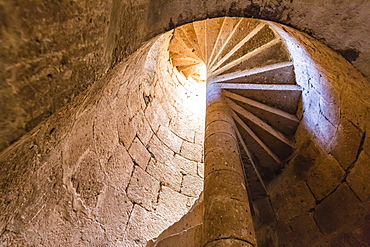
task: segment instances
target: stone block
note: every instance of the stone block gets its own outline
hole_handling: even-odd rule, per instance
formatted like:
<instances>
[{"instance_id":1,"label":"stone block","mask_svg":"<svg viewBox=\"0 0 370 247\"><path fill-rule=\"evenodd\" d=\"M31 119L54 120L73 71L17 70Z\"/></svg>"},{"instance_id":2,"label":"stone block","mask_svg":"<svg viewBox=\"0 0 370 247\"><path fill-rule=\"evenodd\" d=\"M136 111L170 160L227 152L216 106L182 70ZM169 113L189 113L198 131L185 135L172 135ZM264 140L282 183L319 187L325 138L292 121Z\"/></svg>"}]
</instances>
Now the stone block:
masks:
<instances>
[{"instance_id":1,"label":"stone block","mask_svg":"<svg viewBox=\"0 0 370 247\"><path fill-rule=\"evenodd\" d=\"M208 153L209 152L218 148L225 149L238 150L238 144L235 137L231 134L223 132L217 132L219 133L214 133L207 136L206 135L204 146L204 153L206 157Z\"/></svg>"},{"instance_id":2,"label":"stone block","mask_svg":"<svg viewBox=\"0 0 370 247\"><path fill-rule=\"evenodd\" d=\"M141 168L145 170L147 166L151 156L149 152L138 138L135 138L130 147L128 151L128 152L132 158Z\"/></svg>"},{"instance_id":3,"label":"stone block","mask_svg":"<svg viewBox=\"0 0 370 247\"><path fill-rule=\"evenodd\" d=\"M136 130L136 133L139 138L144 145L147 146L153 134L153 132L148 122L144 116L145 115L141 112L138 112L132 120L132 127L133 125Z\"/></svg>"},{"instance_id":4,"label":"stone block","mask_svg":"<svg viewBox=\"0 0 370 247\"><path fill-rule=\"evenodd\" d=\"M86 206L93 208L95 207L99 196L103 188L104 184L103 185L104 177L103 173L101 170L100 161L98 156L94 153L90 151L90 152L85 153L80 162L78 167L75 171L71 178L72 184L76 192L80 197Z\"/></svg>"},{"instance_id":5,"label":"stone block","mask_svg":"<svg viewBox=\"0 0 370 247\"><path fill-rule=\"evenodd\" d=\"M236 136L235 133L228 133L231 132L229 131L234 129L234 125L233 122L227 122L223 120L217 120L212 122L211 122L206 126L205 133L205 139L210 136L209 135L216 133L224 132L225 133L234 134L232 135L236 140Z\"/></svg>"},{"instance_id":6,"label":"stone block","mask_svg":"<svg viewBox=\"0 0 370 247\"><path fill-rule=\"evenodd\" d=\"M180 191L182 179L182 175L179 168L175 166L170 163L167 163L155 162L152 158L149 162L147 169L147 172L156 179L160 181L162 184L170 187L177 191Z\"/></svg>"},{"instance_id":7,"label":"stone block","mask_svg":"<svg viewBox=\"0 0 370 247\"><path fill-rule=\"evenodd\" d=\"M315 199L308 188L305 182L303 181L294 182L294 180L288 181L279 185L275 183L275 187L269 186L273 190L269 190L268 193L270 196L271 202L278 220L286 221L293 218L306 213L315 207Z\"/></svg>"},{"instance_id":8,"label":"stone block","mask_svg":"<svg viewBox=\"0 0 370 247\"><path fill-rule=\"evenodd\" d=\"M318 124L314 130L315 130L315 136L318 144L322 146L324 150L327 150L329 145L335 136L337 129L337 125L333 125L326 117L321 114L320 114L318 118Z\"/></svg>"},{"instance_id":9,"label":"stone block","mask_svg":"<svg viewBox=\"0 0 370 247\"><path fill-rule=\"evenodd\" d=\"M326 198L316 207L314 216L318 226L320 230L323 234L330 234L338 231L342 231L346 230L353 229L353 225L361 219L363 210L363 206L356 196L351 190L347 184L343 183L337 190Z\"/></svg>"},{"instance_id":10,"label":"stone block","mask_svg":"<svg viewBox=\"0 0 370 247\"><path fill-rule=\"evenodd\" d=\"M366 119L367 107L364 102L360 99L358 95L354 94L352 91L348 90L343 90L341 97L350 100L342 100L341 102L340 109L340 113L341 117L346 119L352 123L359 129L362 131L365 131Z\"/></svg>"},{"instance_id":11,"label":"stone block","mask_svg":"<svg viewBox=\"0 0 370 247\"><path fill-rule=\"evenodd\" d=\"M285 223L279 222L276 227L277 234L279 241L279 246L312 246L315 240L320 238L321 234L314 220L312 213L308 213L294 218L289 221Z\"/></svg>"},{"instance_id":12,"label":"stone block","mask_svg":"<svg viewBox=\"0 0 370 247\"><path fill-rule=\"evenodd\" d=\"M173 159L171 163L175 166L179 168L183 174L197 175L198 164L199 163L185 158L178 154L176 154Z\"/></svg>"},{"instance_id":13,"label":"stone block","mask_svg":"<svg viewBox=\"0 0 370 247\"><path fill-rule=\"evenodd\" d=\"M128 199L126 193L122 191L117 190L112 187L108 186L103 192L99 198L96 211L96 217L98 222L104 226L107 236L109 242L114 242L114 240L122 238L121 233L116 231L118 229L124 229L129 219L130 214L132 210L133 206L132 202Z\"/></svg>"},{"instance_id":14,"label":"stone block","mask_svg":"<svg viewBox=\"0 0 370 247\"><path fill-rule=\"evenodd\" d=\"M140 167L136 166L127 189L127 195L130 200L135 203L143 207L148 211L152 210L157 202L158 192L160 188L160 182L152 177Z\"/></svg>"},{"instance_id":15,"label":"stone block","mask_svg":"<svg viewBox=\"0 0 370 247\"><path fill-rule=\"evenodd\" d=\"M174 134L189 142L193 142L194 140L194 135L195 131L188 128L184 128L184 126L189 126L190 124L188 120L182 119L182 120L177 117L173 117L175 118L172 118L169 128Z\"/></svg>"},{"instance_id":16,"label":"stone block","mask_svg":"<svg viewBox=\"0 0 370 247\"><path fill-rule=\"evenodd\" d=\"M197 174L201 177L204 178L204 163L198 162L198 170Z\"/></svg>"},{"instance_id":17,"label":"stone block","mask_svg":"<svg viewBox=\"0 0 370 247\"><path fill-rule=\"evenodd\" d=\"M112 152L117 145L119 140L117 128L116 117L115 111L111 108L113 107L109 105L104 107L104 111L97 110L96 119L95 117L93 129L95 147L97 152L101 158L105 158L107 159L111 156Z\"/></svg>"},{"instance_id":18,"label":"stone block","mask_svg":"<svg viewBox=\"0 0 370 247\"><path fill-rule=\"evenodd\" d=\"M124 236L125 240L123 241L124 245L122 246L145 246L147 241L158 236L159 234L171 224L168 220L159 216L152 212L149 212L143 208L139 205L135 204L131 213L129 221L125 230Z\"/></svg>"},{"instance_id":19,"label":"stone block","mask_svg":"<svg viewBox=\"0 0 370 247\"><path fill-rule=\"evenodd\" d=\"M189 205L189 201L188 197L177 192L168 187L164 186L162 186L162 190L160 192L159 196L158 205L156 211L161 217L168 219L168 221L173 223L179 220L184 215L188 212L192 205Z\"/></svg>"},{"instance_id":20,"label":"stone block","mask_svg":"<svg viewBox=\"0 0 370 247\"><path fill-rule=\"evenodd\" d=\"M192 160L198 162L202 162L203 158L203 146L185 141L184 140L181 148L180 155L190 160Z\"/></svg>"},{"instance_id":21,"label":"stone block","mask_svg":"<svg viewBox=\"0 0 370 247\"><path fill-rule=\"evenodd\" d=\"M346 170L356 159L358 151L361 142L362 134L354 125L347 120L343 119L340 124L337 132L331 144L331 153L338 161L341 166Z\"/></svg>"},{"instance_id":22,"label":"stone block","mask_svg":"<svg viewBox=\"0 0 370 247\"><path fill-rule=\"evenodd\" d=\"M123 111L118 114L117 115L117 125L119 140L121 142L128 148L130 146L136 135L136 131L135 127L132 122L129 118L129 116L124 113L126 111Z\"/></svg>"},{"instance_id":23,"label":"stone block","mask_svg":"<svg viewBox=\"0 0 370 247\"><path fill-rule=\"evenodd\" d=\"M370 203L370 183L369 185L370 177L370 156L363 151L362 151L359 157L354 166L350 171L346 179L349 185L352 189L365 205L369 205Z\"/></svg>"},{"instance_id":24,"label":"stone block","mask_svg":"<svg viewBox=\"0 0 370 247\"><path fill-rule=\"evenodd\" d=\"M66 155L65 155L68 160L67 162L71 165L76 163L79 158L87 149L93 145L93 121L91 121L95 116L94 112L86 111L84 114L80 115L76 121L74 126L70 134L69 146L67 146Z\"/></svg>"},{"instance_id":25,"label":"stone block","mask_svg":"<svg viewBox=\"0 0 370 247\"><path fill-rule=\"evenodd\" d=\"M154 132L156 132L160 126L168 127L170 120L170 119L167 115L166 111L163 109L162 104L161 104L157 101L152 101L147 107L145 110L145 115L148 122Z\"/></svg>"},{"instance_id":26,"label":"stone block","mask_svg":"<svg viewBox=\"0 0 370 247\"><path fill-rule=\"evenodd\" d=\"M215 149L214 149L206 154L205 159L205 164L207 164L205 167L205 171L204 176L206 177L213 172L223 170L227 170L232 171L242 176L243 176L243 170L240 160L240 154L236 151L239 149L225 148L221 148L223 147Z\"/></svg>"},{"instance_id":27,"label":"stone block","mask_svg":"<svg viewBox=\"0 0 370 247\"><path fill-rule=\"evenodd\" d=\"M169 162L173 159L175 153L169 148L167 146L166 147L162 141L160 141L156 135L153 135L153 137L150 142L148 146L148 150L149 150L156 160L156 161L164 163Z\"/></svg>"},{"instance_id":28,"label":"stone block","mask_svg":"<svg viewBox=\"0 0 370 247\"><path fill-rule=\"evenodd\" d=\"M185 195L193 197L198 197L201 192L202 192L203 188L203 180L202 178L198 176L188 175L184 175L181 187L181 191L180 192Z\"/></svg>"},{"instance_id":29,"label":"stone block","mask_svg":"<svg viewBox=\"0 0 370 247\"><path fill-rule=\"evenodd\" d=\"M119 145L113 152L112 156L109 158L108 162L104 165L104 169L107 175L108 175L107 180L108 184L116 188L120 188L122 190L126 189L130 179L134 166L134 164L130 156L123 145Z\"/></svg>"},{"instance_id":30,"label":"stone block","mask_svg":"<svg viewBox=\"0 0 370 247\"><path fill-rule=\"evenodd\" d=\"M172 225L160 234L156 240L156 242L158 242L170 236L175 234L180 233L188 229L198 225L201 225L203 221L203 214L204 210L203 203L203 199L202 194L193 205L189 212L185 215L178 221Z\"/></svg>"},{"instance_id":31,"label":"stone block","mask_svg":"<svg viewBox=\"0 0 370 247\"><path fill-rule=\"evenodd\" d=\"M316 200L320 201L321 200L328 195L337 188L344 178L346 174L345 172L334 157L330 155L323 155L316 159L315 165L310 171L307 178L307 183L316 199Z\"/></svg>"},{"instance_id":32,"label":"stone block","mask_svg":"<svg viewBox=\"0 0 370 247\"><path fill-rule=\"evenodd\" d=\"M182 143L183 140L168 129L169 128L162 125L161 125L158 130L157 135L160 140L168 147L173 151L176 153L179 153Z\"/></svg>"},{"instance_id":33,"label":"stone block","mask_svg":"<svg viewBox=\"0 0 370 247\"><path fill-rule=\"evenodd\" d=\"M204 134L203 130L202 132L197 132L196 130L194 138L194 142L197 144L203 145L204 141Z\"/></svg>"}]
</instances>

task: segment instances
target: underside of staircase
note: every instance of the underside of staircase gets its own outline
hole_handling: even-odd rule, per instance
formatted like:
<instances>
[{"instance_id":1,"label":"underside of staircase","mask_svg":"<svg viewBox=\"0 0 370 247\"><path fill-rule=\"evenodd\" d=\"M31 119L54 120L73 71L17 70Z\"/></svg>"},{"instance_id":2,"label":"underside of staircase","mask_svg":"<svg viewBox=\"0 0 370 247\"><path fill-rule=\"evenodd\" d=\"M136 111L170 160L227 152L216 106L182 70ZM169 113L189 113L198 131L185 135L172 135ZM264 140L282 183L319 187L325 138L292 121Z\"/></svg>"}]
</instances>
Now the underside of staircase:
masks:
<instances>
[{"instance_id":1,"label":"underside of staircase","mask_svg":"<svg viewBox=\"0 0 370 247\"><path fill-rule=\"evenodd\" d=\"M244 168L246 181L251 200L267 195L265 184L278 174L295 149L294 135L300 121L296 115L300 103L301 93L300 87L296 84L293 64L289 53L281 38L268 22L253 19L224 17L196 22L179 27L174 30L169 46L170 61L177 70L194 83L205 83L209 86L221 91L237 131L237 139ZM148 246L176 246L197 246L202 222L196 219L202 212L202 199L200 198L191 212L167 230L155 241L148 242Z\"/></svg>"}]
</instances>

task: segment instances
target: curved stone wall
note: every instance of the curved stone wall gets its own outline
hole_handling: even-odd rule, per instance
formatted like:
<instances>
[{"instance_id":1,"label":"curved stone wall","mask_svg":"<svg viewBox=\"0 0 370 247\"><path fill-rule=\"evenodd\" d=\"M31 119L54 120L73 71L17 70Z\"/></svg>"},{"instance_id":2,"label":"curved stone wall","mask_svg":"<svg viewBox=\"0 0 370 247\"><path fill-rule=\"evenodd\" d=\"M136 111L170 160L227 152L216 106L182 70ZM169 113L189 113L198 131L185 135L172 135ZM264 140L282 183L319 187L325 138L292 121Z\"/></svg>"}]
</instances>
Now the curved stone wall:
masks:
<instances>
[{"instance_id":1,"label":"curved stone wall","mask_svg":"<svg viewBox=\"0 0 370 247\"><path fill-rule=\"evenodd\" d=\"M17 0L0 1L0 43L0 81L2 86L0 90L1 113L0 126L0 150L4 149L57 110L97 80L110 68L138 49L146 40L180 25L202 19L223 16L251 17L274 21L292 26L313 36L340 53L365 75L369 75L370 50L369 31L369 1L364 0L344 1L325 1L315 0L308 2L304 0L245 1L189 0L185 2L181 0L170 1L151 1L147 0L137 1L94 1L90 0L50 2Z\"/></svg>"},{"instance_id":2,"label":"curved stone wall","mask_svg":"<svg viewBox=\"0 0 370 247\"><path fill-rule=\"evenodd\" d=\"M147 240L154 238L188 212L203 188L203 149L204 109L199 109L203 87L195 82L184 83L184 77L170 64L167 48L171 33L167 33L150 41L126 59L91 87L0 154L0 243L5 246L46 246L50 245L77 246L144 246ZM367 222L370 199L368 182L370 175L368 170L370 141L366 133L369 128L369 92L366 79L343 58L317 41L290 28L279 26L293 58L297 83L303 88L302 104L299 116L302 120L296 134L297 150L286 165L285 169L266 185L269 197L260 197L251 203L254 209L257 239L260 245L282 246L287 245L321 245L353 246L370 242Z\"/></svg>"},{"instance_id":3,"label":"curved stone wall","mask_svg":"<svg viewBox=\"0 0 370 247\"><path fill-rule=\"evenodd\" d=\"M369 224L366 220L369 214L368 184L367 179L370 173L364 168L369 161L369 149L367 133L370 106L369 101L370 91L367 86L367 80L342 57L312 38L291 28L277 25L277 31L284 38L293 58L297 83L303 88L300 113L301 123L296 132L297 150L288 162L284 170L272 181L267 186L269 198L261 198L252 203L256 211L257 233L257 238L262 246L269 246L300 245L307 246L315 244L319 246L333 245L340 246L360 246L365 243L369 243L368 232Z\"/></svg>"},{"instance_id":4,"label":"curved stone wall","mask_svg":"<svg viewBox=\"0 0 370 247\"><path fill-rule=\"evenodd\" d=\"M203 146L204 112L198 113L186 103L190 100L199 102L197 87L179 84L176 76L182 76L169 64L167 46L170 32L149 42L99 81L56 114L49 118L15 144L1 153L1 201L0 242L2 246L48 246L52 245L75 246L142 246L180 218L190 209L202 190L203 186Z\"/></svg>"}]
</instances>

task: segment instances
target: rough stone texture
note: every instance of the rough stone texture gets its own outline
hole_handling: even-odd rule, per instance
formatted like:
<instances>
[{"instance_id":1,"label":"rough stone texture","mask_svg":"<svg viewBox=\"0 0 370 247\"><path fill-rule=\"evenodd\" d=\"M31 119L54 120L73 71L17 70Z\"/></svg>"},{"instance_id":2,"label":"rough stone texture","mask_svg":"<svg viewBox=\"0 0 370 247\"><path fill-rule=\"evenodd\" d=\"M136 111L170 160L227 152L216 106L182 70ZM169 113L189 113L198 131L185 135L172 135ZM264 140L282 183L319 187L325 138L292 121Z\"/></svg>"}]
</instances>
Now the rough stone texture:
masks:
<instances>
[{"instance_id":1,"label":"rough stone texture","mask_svg":"<svg viewBox=\"0 0 370 247\"><path fill-rule=\"evenodd\" d=\"M205 161L204 198L203 242L203 246L221 246L226 244L235 245L242 243L253 246L256 242L251 212L242 163L239 150L237 144L237 140L233 137L236 131L234 125L226 125L219 129L213 129L208 127L215 121L226 121L230 120L229 110L225 101L220 96L211 98L208 93L207 98L208 102L206 116L206 129L207 131L204 142L206 157ZM227 161L223 155L218 155L217 152L221 152L224 150L230 151L236 155L229 156ZM211 149L216 155L209 155ZM207 85L207 91L209 92L211 86ZM232 243L236 241L240 243Z\"/></svg>"},{"instance_id":2,"label":"rough stone texture","mask_svg":"<svg viewBox=\"0 0 370 247\"><path fill-rule=\"evenodd\" d=\"M168 187L164 186L162 186L160 195L158 201L159 204L156 210L157 213L163 217L164 217L168 218L171 223L178 221L181 217L183 215L191 208L191 202L189 198L175 191Z\"/></svg>"},{"instance_id":3,"label":"rough stone texture","mask_svg":"<svg viewBox=\"0 0 370 247\"><path fill-rule=\"evenodd\" d=\"M171 163L166 163L156 162L153 160L151 160L147 168L147 172L152 176L158 180L164 185L168 186L177 191L180 191L182 179L181 169L171 165Z\"/></svg>"},{"instance_id":4,"label":"rough stone texture","mask_svg":"<svg viewBox=\"0 0 370 247\"><path fill-rule=\"evenodd\" d=\"M156 246L161 247L175 246L192 247L200 246L200 244L202 240L201 236L202 232L202 225L198 225L193 227L179 233L171 236L159 242Z\"/></svg>"},{"instance_id":5,"label":"rough stone texture","mask_svg":"<svg viewBox=\"0 0 370 247\"><path fill-rule=\"evenodd\" d=\"M201 177L197 176L188 175L184 175L181 187L181 193L186 195L196 197L202 192L203 188L203 180Z\"/></svg>"},{"instance_id":6,"label":"rough stone texture","mask_svg":"<svg viewBox=\"0 0 370 247\"><path fill-rule=\"evenodd\" d=\"M347 178L347 181L352 190L354 191L364 205L369 205L370 201L370 188L368 187L368 183L370 180L370 171L369 167L370 161L370 157L363 151L362 151L359 157L354 166L355 167L351 169Z\"/></svg>"},{"instance_id":7,"label":"rough stone texture","mask_svg":"<svg viewBox=\"0 0 370 247\"><path fill-rule=\"evenodd\" d=\"M182 217L179 221L175 223L160 234L156 239L152 240L147 243L147 247L151 247L158 243L167 238L171 238L171 236L184 233L186 234L187 230L196 227L201 226L203 221L203 215L204 211L203 202L203 194L201 194L198 199L188 213ZM197 233L193 235L194 239L202 236L202 231L197 231ZM201 241L192 242L195 240L192 240L191 243L195 246L200 245Z\"/></svg>"},{"instance_id":8,"label":"rough stone texture","mask_svg":"<svg viewBox=\"0 0 370 247\"><path fill-rule=\"evenodd\" d=\"M177 153L175 159L174 152L165 145L179 148L183 141L174 133L173 139L167 139L165 144L155 135L159 127L168 128L168 121L184 114L182 111L191 112L186 106L169 109L168 102L175 104L171 97L180 101L191 93L184 89L176 90L178 84L170 75L173 71L166 54L166 40L167 34L150 41L124 62L118 65L100 80L27 134L23 138L1 153L0 158L0 233L0 245L13 246L145 246L146 241L155 237L187 213L201 192L202 177L197 175L198 163L189 160ZM164 88L171 88L166 102L150 93ZM188 121L196 129L201 129L203 119L195 117ZM153 70L158 61L165 69L158 71ZM168 182L177 191L165 186ZM181 184L186 193L181 192ZM183 180L184 173L188 178ZM150 112L158 115L146 114Z\"/></svg>"},{"instance_id":9,"label":"rough stone texture","mask_svg":"<svg viewBox=\"0 0 370 247\"><path fill-rule=\"evenodd\" d=\"M128 151L133 160L143 169L145 170L151 157L150 153L148 151L138 138L135 138L130 147Z\"/></svg>"},{"instance_id":10,"label":"rough stone texture","mask_svg":"<svg viewBox=\"0 0 370 247\"><path fill-rule=\"evenodd\" d=\"M168 64L168 56L162 48L158 61L153 61L157 50L149 43L122 64L117 63L138 48L144 40L164 30L194 19L228 14L259 17L281 21L307 31L344 54L365 74L369 75L368 56L368 4L360 1L342 4L332 1L323 3L317 0L308 4L302 0L261 2L232 1L173 1L143 1L138 2L114 1L111 15L109 36L104 35L109 13L109 2L64 2L60 3L0 2L1 47L1 59L4 73L0 74L0 80L5 81L1 96L5 120L17 137L6 135L6 145L34 126L33 130L0 154L0 243L9 246L66 246L143 245L186 213L194 199L180 193L184 174L192 174L193 169L186 171L188 165L181 166L173 161L177 155L156 133L162 125L190 144L201 146L202 120L196 121L190 129L181 127L199 116L188 110L184 94L188 86L178 86L172 81L181 77ZM297 56L294 61L297 80L304 90L301 111L303 119L297 134L297 147L302 147L306 140L311 138L321 149L314 155L299 148L300 155L289 163L279 180L290 180L282 186L286 195L295 195L301 192L311 200L305 181L309 181L311 162L322 152L327 153L332 150L333 155L342 167L348 169L348 186L345 182L313 208L299 201L291 206L293 215L277 210L282 229L276 228L277 236L284 236L285 226L296 226L299 218L308 225L304 230L297 228L298 236L310 246L317 235L310 214L314 213L316 221L324 235L324 244L337 246L368 242L368 220L362 212L363 207L360 201L367 197L366 174L359 176L357 171L364 169L369 151L369 138L363 133L369 118L361 113L365 109L369 112L369 83L342 58L307 36L285 27L298 41L290 41L289 50ZM161 216L132 202L125 192L133 171L134 162L126 152L137 135L151 155L153 160L146 170L154 184L162 182L162 172L167 171L172 177L174 186L164 187L155 194L159 199L155 208L161 212ZM75 97L87 85L101 76L107 67L107 61L116 65L114 69L86 91ZM286 198L277 195L281 191L271 190L272 206L279 208ZM81 22L90 26L89 12L98 15L97 25L85 29ZM61 109L39 125L39 121L58 109ZM152 71L156 64L164 69L157 73ZM198 176L202 175L202 163L198 163ZM35 43L37 49L29 48L27 41ZM51 31L58 34L56 38L46 35ZM341 142L353 139L354 146ZM178 198L178 204L172 205L172 197ZM37 54L22 58L28 52ZM156 169L156 173L150 173L149 167ZM59 107L73 98L65 107ZM296 204L305 206L297 210ZM35 36L38 32L42 33L41 38ZM108 44L104 48L105 36Z\"/></svg>"},{"instance_id":11,"label":"rough stone texture","mask_svg":"<svg viewBox=\"0 0 370 247\"><path fill-rule=\"evenodd\" d=\"M105 54L106 37L108 33L112 1L87 1L38 2L28 1L0 1L0 13L1 17L0 26L1 33L0 40L1 88L0 92L1 112L0 151L19 138L76 96L101 77L109 67Z\"/></svg>"},{"instance_id":12,"label":"rough stone texture","mask_svg":"<svg viewBox=\"0 0 370 247\"><path fill-rule=\"evenodd\" d=\"M184 141L182 146L181 149L180 154L186 158L197 162L202 162L203 158L203 149L201 145L187 142L188 141Z\"/></svg>"},{"instance_id":13,"label":"rough stone texture","mask_svg":"<svg viewBox=\"0 0 370 247\"><path fill-rule=\"evenodd\" d=\"M349 230L356 222L359 219L363 216L363 206L359 200L356 196L350 189L347 184L343 183L333 194L331 194L328 198L318 205L315 211L315 219L321 231L326 234L335 232L339 228Z\"/></svg>"},{"instance_id":14,"label":"rough stone texture","mask_svg":"<svg viewBox=\"0 0 370 247\"><path fill-rule=\"evenodd\" d=\"M277 224L277 228L282 229L278 231L278 237L279 239L278 246L295 246L303 244L301 243L306 243L315 242L312 240L321 238L322 236L319 229L315 223L312 213L304 214L299 216L292 219L286 224Z\"/></svg>"},{"instance_id":15,"label":"rough stone texture","mask_svg":"<svg viewBox=\"0 0 370 247\"><path fill-rule=\"evenodd\" d=\"M162 125L161 125L157 133L158 138L167 146L173 151L176 153L179 153L183 140L179 137L176 135L166 127Z\"/></svg>"},{"instance_id":16,"label":"rough stone texture","mask_svg":"<svg viewBox=\"0 0 370 247\"><path fill-rule=\"evenodd\" d=\"M17 1L0 1L0 9L2 34L1 39L1 54L4 73L0 74L0 81L4 81L1 96L3 121L1 149L5 148L71 99L100 77L110 67L118 63L141 46L144 41L162 32L191 21L220 16L234 16L260 18L287 24L312 35L340 53L365 75L369 76L370 42L367 38L369 28L367 23L369 2L361 0L340 4L333 0L324 2L318 0L308 3L304 0L242 1L210 1L190 0L185 3L179 0L169 2L163 1L153 2L148 0L136 1L91 1L47 2Z\"/></svg>"},{"instance_id":17,"label":"rough stone texture","mask_svg":"<svg viewBox=\"0 0 370 247\"><path fill-rule=\"evenodd\" d=\"M110 50L118 49L114 55L118 60L131 51L136 50L145 35L143 33L155 34L175 27L196 20L227 15L235 16L259 18L276 21L284 24L288 24L306 32L323 41L332 48L341 52L365 74L370 74L367 65L369 58L368 48L370 43L362 37L368 32L368 27L365 23L368 18L368 2L359 0L355 2L340 4L334 1L322 2L318 0L309 3L303 0L283 1L264 1L260 0L251 2L247 1L215 1L217 0L207 1L190 0L186 2L178 1L167 2L163 1L156 2L142 1L133 3L121 2L115 2L112 15L117 19L110 31L110 36L116 35L122 38L115 43L110 39ZM148 10L147 22L142 22L143 13L138 10ZM136 32L133 38L130 32L134 26L142 32ZM357 25L362 22L361 28ZM120 47L126 47L125 51Z\"/></svg>"},{"instance_id":18,"label":"rough stone texture","mask_svg":"<svg viewBox=\"0 0 370 247\"><path fill-rule=\"evenodd\" d=\"M335 189L342 181L346 175L344 170L342 169L337 160L335 160L330 154L325 156L320 156L316 161L315 166L310 171L307 178L307 183L309 187L316 199L316 200L320 201Z\"/></svg>"},{"instance_id":19,"label":"rough stone texture","mask_svg":"<svg viewBox=\"0 0 370 247\"><path fill-rule=\"evenodd\" d=\"M278 181L273 184L270 188L271 202L273 206L276 216L278 220L288 220L303 214L311 209L315 207L315 200L309 189L304 181L300 181L295 183L291 183L291 181L283 181L279 179Z\"/></svg>"},{"instance_id":20,"label":"rough stone texture","mask_svg":"<svg viewBox=\"0 0 370 247\"><path fill-rule=\"evenodd\" d=\"M343 123L338 127L338 131L332 143L332 148L331 152L334 157L338 160L343 168L346 169L356 160L360 146L362 135L360 131L351 123L347 121L343 121Z\"/></svg>"},{"instance_id":21,"label":"rough stone texture","mask_svg":"<svg viewBox=\"0 0 370 247\"><path fill-rule=\"evenodd\" d=\"M127 190L127 195L131 201L141 206L147 210L152 210L154 205L157 203L157 194L160 188L160 182L152 177L141 168L136 166L133 173L129 184Z\"/></svg>"}]
</instances>

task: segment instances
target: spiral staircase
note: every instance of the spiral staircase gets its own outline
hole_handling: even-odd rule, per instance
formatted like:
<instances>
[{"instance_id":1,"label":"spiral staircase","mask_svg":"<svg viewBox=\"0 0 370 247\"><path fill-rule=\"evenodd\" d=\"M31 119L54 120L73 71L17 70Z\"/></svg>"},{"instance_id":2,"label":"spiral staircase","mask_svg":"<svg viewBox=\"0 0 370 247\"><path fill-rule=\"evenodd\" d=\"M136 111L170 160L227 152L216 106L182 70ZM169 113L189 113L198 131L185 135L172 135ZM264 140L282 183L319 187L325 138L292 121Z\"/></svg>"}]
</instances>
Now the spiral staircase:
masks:
<instances>
[{"instance_id":1,"label":"spiral staircase","mask_svg":"<svg viewBox=\"0 0 370 247\"><path fill-rule=\"evenodd\" d=\"M301 97L301 88L296 84L293 64L289 53L282 39L268 22L253 19L224 17L191 23L175 29L168 48L171 62L189 81L212 84L219 88L230 110L237 129L237 135L250 193L253 199L266 193L265 183L281 170L295 149L294 134L300 122L296 115ZM190 230L195 231L188 223L180 232L161 236L153 246L171 246L171 241L177 242L186 239L182 235ZM193 246L189 243L181 246Z\"/></svg>"},{"instance_id":2,"label":"spiral staircase","mask_svg":"<svg viewBox=\"0 0 370 247\"><path fill-rule=\"evenodd\" d=\"M170 57L173 64L186 78L200 82L217 83L221 89L232 112L233 117L238 129L238 135L241 146L247 157L246 161L254 166L259 175L266 178L272 173L281 168L294 149L294 141L293 136L300 121L296 116L301 93L300 87L296 85L293 65L289 53L280 37L267 22L252 19L224 17L191 23L175 29L169 47Z\"/></svg>"}]
</instances>

